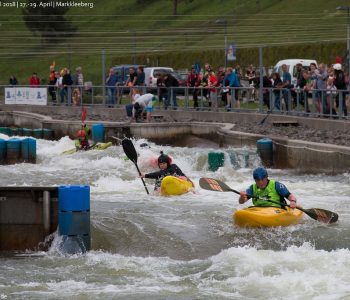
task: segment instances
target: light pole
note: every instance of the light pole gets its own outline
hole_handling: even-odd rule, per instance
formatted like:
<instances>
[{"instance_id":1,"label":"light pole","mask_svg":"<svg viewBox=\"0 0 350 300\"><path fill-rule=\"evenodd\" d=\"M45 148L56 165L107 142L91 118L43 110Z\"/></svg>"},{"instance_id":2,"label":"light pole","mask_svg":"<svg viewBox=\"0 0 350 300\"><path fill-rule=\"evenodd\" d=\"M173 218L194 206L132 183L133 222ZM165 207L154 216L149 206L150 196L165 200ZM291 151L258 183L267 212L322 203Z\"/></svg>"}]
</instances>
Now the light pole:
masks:
<instances>
[{"instance_id":1,"label":"light pole","mask_svg":"<svg viewBox=\"0 0 350 300\"><path fill-rule=\"evenodd\" d=\"M343 10L347 11L347 49L348 67L348 76L350 76L350 6L339 6L335 9L338 10ZM350 82L349 80L348 88L350 89Z\"/></svg>"},{"instance_id":2,"label":"light pole","mask_svg":"<svg viewBox=\"0 0 350 300\"><path fill-rule=\"evenodd\" d=\"M227 64L227 20L223 19L219 19L214 22L217 24L223 24L224 26L224 48L225 46L224 53L225 57L224 62L224 68L226 72Z\"/></svg>"}]
</instances>

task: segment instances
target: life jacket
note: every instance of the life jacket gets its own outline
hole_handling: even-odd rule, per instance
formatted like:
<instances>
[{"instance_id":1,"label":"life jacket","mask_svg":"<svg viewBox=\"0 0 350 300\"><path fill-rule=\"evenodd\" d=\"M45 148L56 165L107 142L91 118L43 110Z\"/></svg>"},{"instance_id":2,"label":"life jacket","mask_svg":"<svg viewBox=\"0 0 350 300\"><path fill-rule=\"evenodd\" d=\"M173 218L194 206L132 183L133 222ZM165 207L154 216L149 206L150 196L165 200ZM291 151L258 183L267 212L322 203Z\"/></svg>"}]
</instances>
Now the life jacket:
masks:
<instances>
[{"instance_id":1,"label":"life jacket","mask_svg":"<svg viewBox=\"0 0 350 300\"><path fill-rule=\"evenodd\" d=\"M255 182L253 185L253 196L255 197L269 199L280 203L281 201L281 197L277 192L275 186L275 180L269 180L267 186L263 189L258 188L257 184ZM262 199L253 198L253 204L256 206L264 206L281 207L282 205L283 204L279 205Z\"/></svg>"}]
</instances>

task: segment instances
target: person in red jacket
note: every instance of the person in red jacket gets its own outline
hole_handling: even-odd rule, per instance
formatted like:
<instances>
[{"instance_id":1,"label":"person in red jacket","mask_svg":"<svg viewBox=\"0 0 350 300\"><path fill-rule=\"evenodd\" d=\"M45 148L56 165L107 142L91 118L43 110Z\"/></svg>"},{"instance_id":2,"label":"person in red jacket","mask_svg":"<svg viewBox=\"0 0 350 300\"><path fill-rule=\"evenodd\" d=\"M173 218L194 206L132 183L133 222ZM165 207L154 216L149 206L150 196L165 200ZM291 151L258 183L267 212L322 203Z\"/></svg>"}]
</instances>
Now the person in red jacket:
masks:
<instances>
[{"instance_id":1,"label":"person in red jacket","mask_svg":"<svg viewBox=\"0 0 350 300\"><path fill-rule=\"evenodd\" d=\"M40 79L37 75L37 73L33 73L31 77L30 78L29 82L30 86L39 86L40 84Z\"/></svg>"}]
</instances>

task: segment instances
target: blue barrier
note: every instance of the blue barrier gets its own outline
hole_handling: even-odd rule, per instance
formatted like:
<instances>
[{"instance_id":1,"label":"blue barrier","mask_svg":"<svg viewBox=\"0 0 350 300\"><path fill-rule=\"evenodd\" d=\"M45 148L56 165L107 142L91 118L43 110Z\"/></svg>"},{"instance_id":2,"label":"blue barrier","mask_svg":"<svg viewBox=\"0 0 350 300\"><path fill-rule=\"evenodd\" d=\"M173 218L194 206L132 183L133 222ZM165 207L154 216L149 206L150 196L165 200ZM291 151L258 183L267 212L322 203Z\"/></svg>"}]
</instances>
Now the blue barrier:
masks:
<instances>
[{"instance_id":1,"label":"blue barrier","mask_svg":"<svg viewBox=\"0 0 350 300\"><path fill-rule=\"evenodd\" d=\"M39 129L33 129L32 132L32 136L37 139L42 139L43 135L43 131L40 127Z\"/></svg>"},{"instance_id":2,"label":"blue barrier","mask_svg":"<svg viewBox=\"0 0 350 300\"><path fill-rule=\"evenodd\" d=\"M23 138L21 142L21 157L24 162L28 162L35 163L36 161L36 140L32 138Z\"/></svg>"},{"instance_id":3,"label":"blue barrier","mask_svg":"<svg viewBox=\"0 0 350 300\"><path fill-rule=\"evenodd\" d=\"M12 138L7 141L7 146L6 150L7 150L6 160L8 164L12 164L16 163L21 162L21 140L17 138Z\"/></svg>"},{"instance_id":4,"label":"blue barrier","mask_svg":"<svg viewBox=\"0 0 350 300\"><path fill-rule=\"evenodd\" d=\"M273 165L273 143L271 139L267 138L264 138L257 141L257 150L263 164L263 165L268 167Z\"/></svg>"},{"instance_id":5,"label":"blue barrier","mask_svg":"<svg viewBox=\"0 0 350 300\"><path fill-rule=\"evenodd\" d=\"M102 124L93 124L92 127L92 139L94 143L101 142L105 142L105 134L104 125Z\"/></svg>"},{"instance_id":6,"label":"blue barrier","mask_svg":"<svg viewBox=\"0 0 350 300\"><path fill-rule=\"evenodd\" d=\"M59 206L59 233L62 237L62 250L70 254L89 251L91 247L90 226L90 186L60 186L58 190Z\"/></svg>"},{"instance_id":7,"label":"blue barrier","mask_svg":"<svg viewBox=\"0 0 350 300\"><path fill-rule=\"evenodd\" d=\"M212 171L216 171L218 168L223 166L224 164L224 153L222 152L209 152L208 155L208 162L209 170Z\"/></svg>"},{"instance_id":8,"label":"blue barrier","mask_svg":"<svg viewBox=\"0 0 350 300\"><path fill-rule=\"evenodd\" d=\"M6 127L0 127L0 133L3 134L10 136L11 135L11 131L10 128Z\"/></svg>"},{"instance_id":9,"label":"blue barrier","mask_svg":"<svg viewBox=\"0 0 350 300\"><path fill-rule=\"evenodd\" d=\"M52 129L48 129L44 128L42 129L43 135L43 139L49 140L53 140L54 136L54 133Z\"/></svg>"},{"instance_id":10,"label":"blue barrier","mask_svg":"<svg viewBox=\"0 0 350 300\"><path fill-rule=\"evenodd\" d=\"M28 128L23 128L23 132L22 130L23 134L23 136L32 136L33 134L33 130Z\"/></svg>"}]
</instances>

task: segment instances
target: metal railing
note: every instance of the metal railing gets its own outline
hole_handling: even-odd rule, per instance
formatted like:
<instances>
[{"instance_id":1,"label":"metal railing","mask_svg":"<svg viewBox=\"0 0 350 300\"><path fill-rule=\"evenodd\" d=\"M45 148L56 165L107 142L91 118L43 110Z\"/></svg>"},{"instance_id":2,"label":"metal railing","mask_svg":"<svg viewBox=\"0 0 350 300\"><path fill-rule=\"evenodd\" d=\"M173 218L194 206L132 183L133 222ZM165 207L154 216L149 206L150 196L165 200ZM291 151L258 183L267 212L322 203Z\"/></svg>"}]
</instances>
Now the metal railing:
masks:
<instances>
[{"instance_id":1,"label":"metal railing","mask_svg":"<svg viewBox=\"0 0 350 300\"><path fill-rule=\"evenodd\" d=\"M313 117L321 117L339 119L350 119L347 115L347 109L349 105L349 91L345 90L316 90L306 91L295 88L288 89L282 88L263 88L261 97L258 89L250 86L225 89L221 87L168 87L170 88L160 87L136 86L135 87L121 86L72 86L61 88L54 86L46 86L42 85L36 87L47 88L47 105L87 105L111 107L119 107L132 103L132 89L137 88L144 93L152 93L157 96L157 101L154 106L157 109L176 109L206 111L225 111L229 113L233 111L257 112L269 112L279 114L301 115ZM2 85L0 88L0 102L5 103L5 88L12 87ZM222 101L229 95L231 105L228 106L229 102ZM23 87L31 88L30 86L11 86L16 88Z\"/></svg>"}]
</instances>

